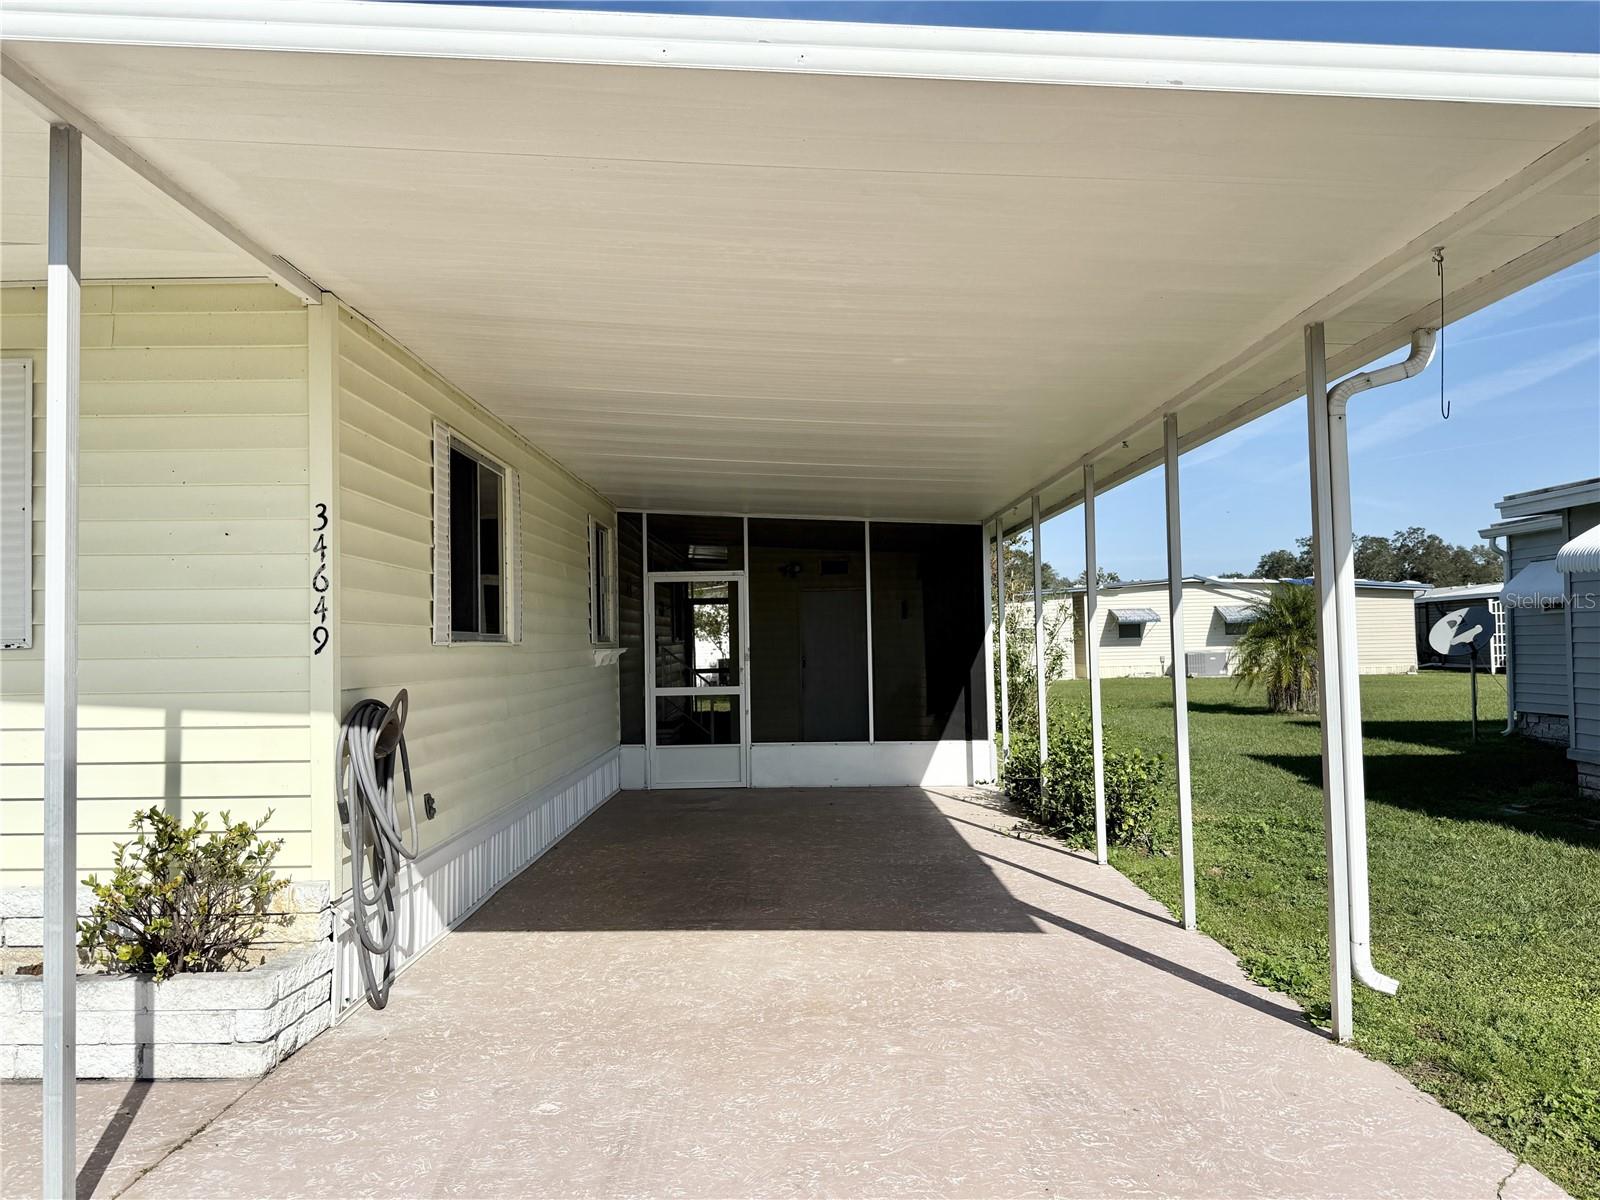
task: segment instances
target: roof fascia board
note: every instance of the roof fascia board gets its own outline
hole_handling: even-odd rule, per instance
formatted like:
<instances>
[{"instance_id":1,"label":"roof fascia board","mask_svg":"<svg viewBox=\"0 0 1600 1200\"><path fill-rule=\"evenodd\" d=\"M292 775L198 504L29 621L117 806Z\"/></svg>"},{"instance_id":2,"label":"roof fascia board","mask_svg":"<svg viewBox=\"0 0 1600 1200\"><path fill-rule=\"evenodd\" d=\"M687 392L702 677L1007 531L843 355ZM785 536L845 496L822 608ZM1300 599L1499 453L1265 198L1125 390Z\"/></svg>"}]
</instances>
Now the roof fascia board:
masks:
<instances>
[{"instance_id":1,"label":"roof fascia board","mask_svg":"<svg viewBox=\"0 0 1600 1200\"><path fill-rule=\"evenodd\" d=\"M1599 107L1595 56L1582 54L977 29L652 14L630 14L340 0L222 0L206 5L183 0L6 0L6 37L17 40L669 67L1075 85Z\"/></svg>"},{"instance_id":2,"label":"roof fascia board","mask_svg":"<svg viewBox=\"0 0 1600 1200\"><path fill-rule=\"evenodd\" d=\"M48 122L69 124L79 130L82 137L116 160L260 265L264 274L307 304L320 304L322 291L317 284L282 257L274 254L165 174L9 55L0 54L0 75L7 94L16 98ZM10 38L11 13L6 9L7 37Z\"/></svg>"},{"instance_id":3,"label":"roof fascia board","mask_svg":"<svg viewBox=\"0 0 1600 1200\"><path fill-rule=\"evenodd\" d=\"M1504 520L1546 514L1554 514L1571 508L1600 502L1600 479L1589 479L1540 490L1509 495L1495 504Z\"/></svg>"},{"instance_id":4,"label":"roof fascia board","mask_svg":"<svg viewBox=\"0 0 1600 1200\"><path fill-rule=\"evenodd\" d=\"M1076 472L1216 388L1300 336L1306 325L1335 320L1342 312L1409 269L1427 260L1433 248L1468 234L1559 181L1600 161L1600 125L1598 121L1341 286L1176 396L989 515L993 520ZM1502 266L1449 292L1446 307L1451 319L1458 320L1591 255L1600 249L1600 218L1593 218ZM1328 358L1330 380L1360 368L1406 344L1419 323L1437 322L1437 302L1432 303ZM1217 419L1180 435L1180 452L1191 450L1304 393L1304 379L1297 374ZM1095 480L1101 493L1162 463L1163 451L1158 447L1127 466ZM1079 490L1042 512L1044 520L1081 502Z\"/></svg>"},{"instance_id":5,"label":"roof fascia board","mask_svg":"<svg viewBox=\"0 0 1600 1200\"><path fill-rule=\"evenodd\" d=\"M1558 514L1519 517L1494 523L1479 530L1479 536L1486 539L1514 536L1530 533L1547 531L1562 528L1564 524L1564 518Z\"/></svg>"}]
</instances>

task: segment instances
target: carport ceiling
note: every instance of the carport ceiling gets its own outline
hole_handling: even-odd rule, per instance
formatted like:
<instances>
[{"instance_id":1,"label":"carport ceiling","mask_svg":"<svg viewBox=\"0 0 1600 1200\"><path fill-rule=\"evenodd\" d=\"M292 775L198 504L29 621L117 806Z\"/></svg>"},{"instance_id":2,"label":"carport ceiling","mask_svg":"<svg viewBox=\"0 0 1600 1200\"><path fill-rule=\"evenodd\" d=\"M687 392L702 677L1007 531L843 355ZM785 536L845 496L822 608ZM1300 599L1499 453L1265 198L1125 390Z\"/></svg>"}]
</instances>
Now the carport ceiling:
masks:
<instances>
[{"instance_id":1,"label":"carport ceiling","mask_svg":"<svg viewBox=\"0 0 1600 1200\"><path fill-rule=\"evenodd\" d=\"M272 8L299 21L253 32L181 4L8 4L8 57L252 238L364 313L490 409L623 506L980 519L1091 452L1109 479L1142 468L1160 438L1151 421L1176 404L1190 445L1296 394L1302 320L1325 316L1336 370L1400 345L1414 320L1438 319L1430 245L1448 245L1453 317L1594 251L1598 215L1593 57L1299 46L339 3L318 0ZM86 273L94 278L260 274L130 173L111 165L86 173ZM43 125L8 86L4 130L5 278L43 276Z\"/></svg>"}]
</instances>

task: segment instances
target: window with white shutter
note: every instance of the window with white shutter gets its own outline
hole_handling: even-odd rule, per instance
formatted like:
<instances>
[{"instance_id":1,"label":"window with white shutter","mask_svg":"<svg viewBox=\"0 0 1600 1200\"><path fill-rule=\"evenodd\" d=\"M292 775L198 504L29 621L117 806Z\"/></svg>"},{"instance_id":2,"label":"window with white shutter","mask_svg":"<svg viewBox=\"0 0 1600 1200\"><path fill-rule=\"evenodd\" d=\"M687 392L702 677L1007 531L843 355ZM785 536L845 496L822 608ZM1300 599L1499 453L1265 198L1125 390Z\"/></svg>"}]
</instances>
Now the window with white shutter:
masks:
<instances>
[{"instance_id":1,"label":"window with white shutter","mask_svg":"<svg viewBox=\"0 0 1600 1200\"><path fill-rule=\"evenodd\" d=\"M589 583L591 640L594 645L609 646L616 644L615 613L615 542L613 528L591 517L589 523Z\"/></svg>"},{"instance_id":2,"label":"window with white shutter","mask_svg":"<svg viewBox=\"0 0 1600 1200\"><path fill-rule=\"evenodd\" d=\"M0 647L26 649L32 646L32 372L32 359L0 359Z\"/></svg>"}]
</instances>

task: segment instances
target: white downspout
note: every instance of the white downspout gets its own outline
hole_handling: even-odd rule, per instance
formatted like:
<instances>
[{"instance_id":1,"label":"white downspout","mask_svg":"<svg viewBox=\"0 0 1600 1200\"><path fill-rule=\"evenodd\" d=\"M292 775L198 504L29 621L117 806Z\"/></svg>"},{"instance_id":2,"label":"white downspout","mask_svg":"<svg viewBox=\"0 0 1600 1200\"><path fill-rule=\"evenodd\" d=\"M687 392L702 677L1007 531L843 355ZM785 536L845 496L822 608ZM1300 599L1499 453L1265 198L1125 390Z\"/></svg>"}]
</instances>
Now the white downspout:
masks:
<instances>
[{"instance_id":1,"label":"white downspout","mask_svg":"<svg viewBox=\"0 0 1600 1200\"><path fill-rule=\"evenodd\" d=\"M1330 388L1326 399L1329 422L1329 483L1332 511L1336 617L1338 630L1337 689L1342 715L1347 874L1349 888L1351 967L1355 978L1368 988L1395 995L1400 983L1378 971L1371 960L1369 888L1359 670L1355 609L1356 605L1347 415L1348 402L1355 394L1416 376L1431 362L1436 346L1436 330L1424 328L1413 332L1411 354L1402 362L1353 376Z\"/></svg>"}]
</instances>

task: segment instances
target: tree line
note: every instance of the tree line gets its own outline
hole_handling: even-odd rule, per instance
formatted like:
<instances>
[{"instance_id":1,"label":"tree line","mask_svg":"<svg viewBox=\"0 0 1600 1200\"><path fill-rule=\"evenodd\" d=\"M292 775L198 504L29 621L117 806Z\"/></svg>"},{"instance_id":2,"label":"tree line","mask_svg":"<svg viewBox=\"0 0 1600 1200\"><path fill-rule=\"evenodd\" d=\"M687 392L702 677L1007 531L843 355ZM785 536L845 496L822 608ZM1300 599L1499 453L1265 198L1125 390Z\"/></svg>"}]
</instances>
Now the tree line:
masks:
<instances>
[{"instance_id":1,"label":"tree line","mask_svg":"<svg viewBox=\"0 0 1600 1200\"><path fill-rule=\"evenodd\" d=\"M1355 572L1358 578L1387 582L1416 581L1436 587L1498 582L1502 579L1501 559L1487 542L1469 546L1452 544L1419 526L1396 531L1390 538L1379 535L1357 536L1354 544ZM1298 538L1295 550L1277 549L1262 555L1252 575L1258 578L1305 578L1314 574L1310 536ZM1248 577L1237 571L1223 577L1236 578Z\"/></svg>"}]
</instances>

